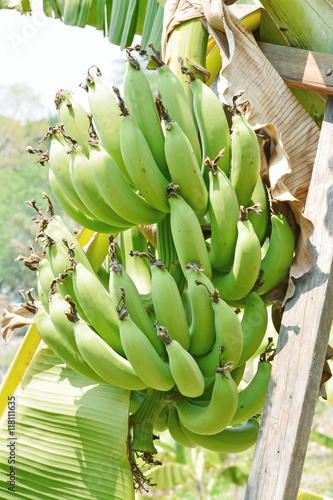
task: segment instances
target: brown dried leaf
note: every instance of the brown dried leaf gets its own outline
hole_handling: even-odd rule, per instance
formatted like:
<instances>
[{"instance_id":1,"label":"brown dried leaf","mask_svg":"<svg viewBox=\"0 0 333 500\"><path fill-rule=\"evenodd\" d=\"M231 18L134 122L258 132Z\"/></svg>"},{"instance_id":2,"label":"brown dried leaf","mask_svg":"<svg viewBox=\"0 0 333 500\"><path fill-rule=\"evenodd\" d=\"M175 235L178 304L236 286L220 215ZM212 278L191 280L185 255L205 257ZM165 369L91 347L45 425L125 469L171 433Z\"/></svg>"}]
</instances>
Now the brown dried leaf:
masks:
<instances>
[{"instance_id":1,"label":"brown dried leaf","mask_svg":"<svg viewBox=\"0 0 333 500\"><path fill-rule=\"evenodd\" d=\"M30 325L34 323L33 318L33 314L20 304L13 303L8 305L5 309L2 315L1 327L2 331L2 336L7 344L15 329L16 329Z\"/></svg>"}]
</instances>

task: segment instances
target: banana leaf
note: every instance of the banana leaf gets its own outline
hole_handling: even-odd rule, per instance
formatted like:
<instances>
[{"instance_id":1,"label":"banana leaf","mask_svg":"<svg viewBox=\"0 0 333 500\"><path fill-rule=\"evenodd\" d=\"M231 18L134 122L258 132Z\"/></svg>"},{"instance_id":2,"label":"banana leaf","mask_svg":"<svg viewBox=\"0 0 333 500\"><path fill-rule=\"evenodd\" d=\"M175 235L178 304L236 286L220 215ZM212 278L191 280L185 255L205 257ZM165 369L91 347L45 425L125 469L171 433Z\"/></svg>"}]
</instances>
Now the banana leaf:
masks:
<instances>
[{"instance_id":1,"label":"banana leaf","mask_svg":"<svg viewBox=\"0 0 333 500\"><path fill-rule=\"evenodd\" d=\"M65 498L69 500L90 499L98 500L115 499L134 499L133 483L126 447L130 392L116 388L107 384L97 384L77 374L64 365L48 348L42 347L35 355L18 389L9 402L0 424L0 469L2 473L0 483L0 499L24 499L39 500L59 498Z\"/></svg>"}]
</instances>

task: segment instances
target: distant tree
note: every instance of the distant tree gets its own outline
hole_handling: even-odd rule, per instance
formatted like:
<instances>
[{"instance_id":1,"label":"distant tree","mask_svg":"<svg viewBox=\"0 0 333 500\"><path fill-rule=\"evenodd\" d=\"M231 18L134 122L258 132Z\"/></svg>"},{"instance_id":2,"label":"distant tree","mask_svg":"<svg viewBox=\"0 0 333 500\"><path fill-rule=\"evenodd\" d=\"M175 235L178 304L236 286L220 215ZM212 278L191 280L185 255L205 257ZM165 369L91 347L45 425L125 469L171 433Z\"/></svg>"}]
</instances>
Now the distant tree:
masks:
<instances>
[{"instance_id":1,"label":"distant tree","mask_svg":"<svg viewBox=\"0 0 333 500\"><path fill-rule=\"evenodd\" d=\"M27 206L25 202L34 198L39 206L47 206L41 195L45 191L52 196L48 181L48 168L37 163L37 157L25 153L28 145L49 149L49 145L46 141L42 145L38 145L38 141L42 138L50 125L55 125L57 121L56 116L50 118L41 118L36 121L29 119L32 108L41 110L42 106L30 88L24 89L16 86L6 90L7 112L10 116L0 116L0 184L2 188L2 195L0 199L0 225L2 229L0 240L0 290L5 291L11 298L17 296L19 289L35 286L35 279L30 271L21 262L15 262L15 258L20 254L27 255L29 245L33 244L37 233L37 226L30 220L33 215L32 209ZM63 214L55 202L58 213Z\"/></svg>"}]
</instances>

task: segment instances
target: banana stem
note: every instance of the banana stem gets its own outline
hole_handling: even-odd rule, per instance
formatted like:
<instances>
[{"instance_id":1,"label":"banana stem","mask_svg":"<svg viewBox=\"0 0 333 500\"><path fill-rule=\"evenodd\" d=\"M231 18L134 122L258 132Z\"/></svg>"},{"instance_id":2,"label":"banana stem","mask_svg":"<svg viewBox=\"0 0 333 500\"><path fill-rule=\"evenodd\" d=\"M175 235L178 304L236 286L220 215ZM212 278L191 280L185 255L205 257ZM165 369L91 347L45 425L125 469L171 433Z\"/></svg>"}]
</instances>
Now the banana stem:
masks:
<instances>
[{"instance_id":1,"label":"banana stem","mask_svg":"<svg viewBox=\"0 0 333 500\"><path fill-rule=\"evenodd\" d=\"M172 276L176 282L181 294L183 290L185 285L185 278L183 273L179 265L178 258L171 232L170 221L170 214L167 214L157 225L157 248L159 259L166 265L169 272Z\"/></svg>"},{"instance_id":2,"label":"banana stem","mask_svg":"<svg viewBox=\"0 0 333 500\"><path fill-rule=\"evenodd\" d=\"M182 73L181 66L178 58L181 57L185 66L189 69L193 71L195 77L205 81L209 75L206 69L206 57L208 38L208 34L203 25L200 18L196 18L185 22L176 27L172 32L169 38L168 45L168 60L165 61L176 75L182 83L192 110L192 97L190 87L188 84L188 77Z\"/></svg>"},{"instance_id":3,"label":"banana stem","mask_svg":"<svg viewBox=\"0 0 333 500\"><path fill-rule=\"evenodd\" d=\"M134 451L145 452L156 454L157 452L153 442L153 431L155 422L165 403L163 397L163 392L150 388L148 388L144 399L138 410L134 414L130 416L130 423L133 427L133 437L129 448Z\"/></svg>"}]
</instances>

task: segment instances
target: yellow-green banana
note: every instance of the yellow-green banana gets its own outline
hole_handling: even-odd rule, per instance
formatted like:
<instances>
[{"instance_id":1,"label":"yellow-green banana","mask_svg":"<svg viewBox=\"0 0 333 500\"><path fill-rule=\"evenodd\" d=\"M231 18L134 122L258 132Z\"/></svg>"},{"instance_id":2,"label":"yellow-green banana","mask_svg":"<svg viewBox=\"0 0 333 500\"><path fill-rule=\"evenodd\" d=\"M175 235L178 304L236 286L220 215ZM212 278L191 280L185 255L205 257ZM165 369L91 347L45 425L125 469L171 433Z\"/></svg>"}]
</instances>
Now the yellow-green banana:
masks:
<instances>
[{"instance_id":1,"label":"yellow-green banana","mask_svg":"<svg viewBox=\"0 0 333 500\"><path fill-rule=\"evenodd\" d=\"M236 410L238 401L238 392L237 387L228 370L226 364L223 368L219 367L216 369L215 380L211 398L207 406L200 406L186 398L175 399L172 402L176 407L180 421L184 427L192 432L207 435L216 434L220 432L228 426Z\"/></svg>"},{"instance_id":2,"label":"yellow-green banana","mask_svg":"<svg viewBox=\"0 0 333 500\"><path fill-rule=\"evenodd\" d=\"M292 262L295 248L295 243L293 233L286 217L282 214L274 215L274 213L271 217L272 228L269 243L268 249L261 263L261 270L263 271L261 278L263 285L258 288L257 293L261 295L269 291L279 284L282 279L284 278L288 271Z\"/></svg>"},{"instance_id":3,"label":"yellow-green banana","mask_svg":"<svg viewBox=\"0 0 333 500\"><path fill-rule=\"evenodd\" d=\"M209 450L222 453L239 453L252 447L256 442L258 435L260 424L256 418L250 418L246 424L233 427L228 427L218 434L205 436L205 435L196 434L187 430L184 425L182 428L187 437L197 444L197 445Z\"/></svg>"},{"instance_id":4,"label":"yellow-green banana","mask_svg":"<svg viewBox=\"0 0 333 500\"><path fill-rule=\"evenodd\" d=\"M165 154L171 178L173 182L179 185L179 193L192 208L198 217L202 217L206 214L208 206L208 192L203 178L201 174L200 167L191 144L189 140L179 125L176 121L171 121L167 115L166 118L167 120L165 128Z\"/></svg>"},{"instance_id":5,"label":"yellow-green banana","mask_svg":"<svg viewBox=\"0 0 333 500\"><path fill-rule=\"evenodd\" d=\"M127 182L132 183L131 179L128 173L123 160L120 149L120 137L121 115L117 99L111 91L103 82L100 77L102 73L96 67L96 76L92 76L88 69L88 74L84 88L88 91L88 101L90 110L93 116L93 120L98 136L102 143L104 148L112 157L118 166Z\"/></svg>"},{"instance_id":6,"label":"yellow-green banana","mask_svg":"<svg viewBox=\"0 0 333 500\"><path fill-rule=\"evenodd\" d=\"M151 291L155 314L159 325L166 328L171 338L178 341L184 349L188 350L190 343L190 336L185 313L177 284L162 262L154 258L150 258L151 272Z\"/></svg>"},{"instance_id":7,"label":"yellow-green banana","mask_svg":"<svg viewBox=\"0 0 333 500\"><path fill-rule=\"evenodd\" d=\"M89 160L93 176L97 186L108 205L120 216L125 220L130 222L134 225L140 224L143 225L149 225L158 222L165 216L165 212L162 212L152 207L147 201L131 188L113 159L97 141L94 141L93 145L90 145L90 155Z\"/></svg>"},{"instance_id":8,"label":"yellow-green banana","mask_svg":"<svg viewBox=\"0 0 333 500\"><path fill-rule=\"evenodd\" d=\"M163 212L169 212L169 206L167 202L166 193L165 189L169 182L167 178L161 172L153 156L149 146L134 117L124 108L123 113L121 126L120 141L122 155L127 169L135 187L150 205Z\"/></svg>"},{"instance_id":9,"label":"yellow-green banana","mask_svg":"<svg viewBox=\"0 0 333 500\"><path fill-rule=\"evenodd\" d=\"M46 258L42 258L38 263L37 268L37 287L39 298L46 311L50 310L49 309L49 298L50 286L55 277L51 267L50 262Z\"/></svg>"},{"instance_id":10,"label":"yellow-green banana","mask_svg":"<svg viewBox=\"0 0 333 500\"><path fill-rule=\"evenodd\" d=\"M84 153L88 158L89 154L88 141L89 135L90 121L86 112L79 102L75 99L71 92L63 90L61 90L56 93L55 102L56 108L58 111L60 122L64 124L65 133L71 136L83 149Z\"/></svg>"},{"instance_id":11,"label":"yellow-green banana","mask_svg":"<svg viewBox=\"0 0 333 500\"><path fill-rule=\"evenodd\" d=\"M236 411L232 419L231 424L232 425L243 423L252 417L260 413L264 407L272 366L272 365L269 361L260 360L255 374L249 384L240 392Z\"/></svg>"},{"instance_id":12,"label":"yellow-green banana","mask_svg":"<svg viewBox=\"0 0 333 500\"><path fill-rule=\"evenodd\" d=\"M215 270L213 274L212 281L214 285L220 292L221 298L229 300L237 300L243 298L251 291L257 280L259 274L261 259L261 248L259 240L249 220L242 220L237 223L238 234L233 264L230 271L225 274Z\"/></svg>"},{"instance_id":13,"label":"yellow-green banana","mask_svg":"<svg viewBox=\"0 0 333 500\"><path fill-rule=\"evenodd\" d=\"M66 140L62 125L58 125L55 127L50 127L45 137L51 140L49 155L49 167L55 176L63 191L65 196L70 199L75 206L89 217L93 217L76 192L71 180L69 164L70 164L70 154L68 154L70 147L70 142Z\"/></svg>"},{"instance_id":14,"label":"yellow-green banana","mask_svg":"<svg viewBox=\"0 0 333 500\"><path fill-rule=\"evenodd\" d=\"M177 191L178 186L172 183L168 187L168 199L170 207L170 223L173 240L182 270L185 274L186 265L190 262L194 262L200 267L204 269L204 273L210 278L212 273L207 247L199 221L193 210L187 202L181 197Z\"/></svg>"},{"instance_id":15,"label":"yellow-green banana","mask_svg":"<svg viewBox=\"0 0 333 500\"><path fill-rule=\"evenodd\" d=\"M118 316L115 309L116 304L113 304L110 295L96 275L92 273L80 263L72 262L72 271L74 292L76 297L75 302L79 305L88 321L93 327L101 338L107 342L115 351L124 356L124 351L120 340Z\"/></svg>"},{"instance_id":16,"label":"yellow-green banana","mask_svg":"<svg viewBox=\"0 0 333 500\"><path fill-rule=\"evenodd\" d=\"M138 327L129 315L124 304L118 311L120 323L120 335L121 341L126 357L139 377L147 386L160 391L169 391L175 384L170 369L169 365L162 360L144 333Z\"/></svg>"},{"instance_id":17,"label":"yellow-green banana","mask_svg":"<svg viewBox=\"0 0 333 500\"><path fill-rule=\"evenodd\" d=\"M243 364L253 356L254 356L261 344L265 335L268 321L268 317L266 305L257 292L250 292L246 298L244 313L241 322L243 334L243 345L242 352L237 364L239 366Z\"/></svg>"},{"instance_id":18,"label":"yellow-green banana","mask_svg":"<svg viewBox=\"0 0 333 500\"><path fill-rule=\"evenodd\" d=\"M85 155L82 148L80 146L76 146L71 154L70 165L70 174L75 190L82 201L96 218L112 226L118 227L120 231L133 225L122 218L107 204L94 180L89 160Z\"/></svg>"},{"instance_id":19,"label":"yellow-green banana","mask_svg":"<svg viewBox=\"0 0 333 500\"><path fill-rule=\"evenodd\" d=\"M187 350L176 340L171 339L165 327L159 325L158 330L158 334L164 341L166 345L166 349L168 356L171 373L179 392L184 396L192 398L198 397L204 392L205 384L204 378L195 360Z\"/></svg>"},{"instance_id":20,"label":"yellow-green banana","mask_svg":"<svg viewBox=\"0 0 333 500\"><path fill-rule=\"evenodd\" d=\"M154 423L154 429L158 432L162 432L168 429L168 421L169 405L166 404L166 405L162 407L162 409L156 419Z\"/></svg>"},{"instance_id":21,"label":"yellow-green banana","mask_svg":"<svg viewBox=\"0 0 333 500\"><path fill-rule=\"evenodd\" d=\"M260 154L260 148L258 140L254 131L243 115L236 114L232 118L231 155L231 165L230 180L237 194L239 205L246 207L250 200L260 172L261 159Z\"/></svg>"},{"instance_id":22,"label":"yellow-green banana","mask_svg":"<svg viewBox=\"0 0 333 500\"><path fill-rule=\"evenodd\" d=\"M176 408L170 405L168 415L168 429L171 436L176 442L182 446L189 448L193 448L198 445L188 437L183 430L180 424L178 414Z\"/></svg>"},{"instance_id":23,"label":"yellow-green banana","mask_svg":"<svg viewBox=\"0 0 333 500\"><path fill-rule=\"evenodd\" d=\"M182 84L176 75L172 71L169 66L152 56L152 58L158 67L157 69L158 79L157 88L167 112L173 121L177 122L191 143L194 153L199 164L201 163L201 148L195 123L192 116L192 112L190 107Z\"/></svg>"},{"instance_id":24,"label":"yellow-green banana","mask_svg":"<svg viewBox=\"0 0 333 500\"><path fill-rule=\"evenodd\" d=\"M210 245L211 247L209 254L210 261L213 268L223 268L232 265L233 262L238 233L237 229L237 225L240 215L239 205L236 193L231 183L226 175L216 164L214 160L206 162L210 164L210 171L208 175L209 181L209 216L211 231Z\"/></svg>"},{"instance_id":25,"label":"yellow-green banana","mask_svg":"<svg viewBox=\"0 0 333 500\"><path fill-rule=\"evenodd\" d=\"M82 263L86 268L92 272L94 272L93 268L88 257L83 249L72 232L68 229L63 220L60 216L52 213L51 217L47 222L47 226L44 231L52 238L56 241L62 241L65 239L67 243L75 252L75 257L77 261ZM43 197L48 198L46 194L44 192ZM48 199L49 203L50 208L50 200ZM51 205L51 210L53 208Z\"/></svg>"},{"instance_id":26,"label":"yellow-green banana","mask_svg":"<svg viewBox=\"0 0 333 500\"><path fill-rule=\"evenodd\" d=\"M207 184L208 182L208 169L205 161L207 157L213 159L217 157L222 149L224 149L224 155L217 160L217 166L227 175L229 175L231 158L231 141L229 127L222 105L218 97L213 90L199 79L193 79L190 84L193 98L193 107L195 116L199 131L202 153L201 172Z\"/></svg>"},{"instance_id":27,"label":"yellow-green banana","mask_svg":"<svg viewBox=\"0 0 333 500\"><path fill-rule=\"evenodd\" d=\"M214 312L212 306L212 301L210 296L204 286L198 286L196 282L198 280L205 284L208 289L213 290L213 286L211 282L200 268L195 263L188 263L186 267L185 275L187 282L189 298L191 308L190 343L189 352L194 356L200 356L206 354L213 346L215 339Z\"/></svg>"},{"instance_id":28,"label":"yellow-green banana","mask_svg":"<svg viewBox=\"0 0 333 500\"><path fill-rule=\"evenodd\" d=\"M157 336L155 328L149 317L139 293L133 281L124 268L116 259L114 253L111 256L109 288L110 294L113 304L118 304L123 296L123 289L126 295L126 307L133 320L140 329L145 334L160 356L165 356L165 348L161 339Z\"/></svg>"},{"instance_id":29,"label":"yellow-green banana","mask_svg":"<svg viewBox=\"0 0 333 500\"><path fill-rule=\"evenodd\" d=\"M260 210L253 210L248 213L248 219L252 224L262 246L265 241L267 237L270 227L270 208L267 189L266 185L259 174L258 179L250 200L248 204L249 207L258 206Z\"/></svg>"},{"instance_id":30,"label":"yellow-green banana","mask_svg":"<svg viewBox=\"0 0 333 500\"><path fill-rule=\"evenodd\" d=\"M66 195L54 174L50 168L49 170L49 183L52 191L56 199L63 211L77 223L86 228L96 231L108 234L113 233L118 231L114 226L111 226L99 220L92 215L87 215L87 210L84 212Z\"/></svg>"},{"instance_id":31,"label":"yellow-green banana","mask_svg":"<svg viewBox=\"0 0 333 500\"><path fill-rule=\"evenodd\" d=\"M149 262L145 259L132 255L132 251L139 252L147 252L148 248L147 241L143 234L139 231L137 227L133 226L133 227L121 233L120 240L122 259L122 263L128 275L130 276L143 300L151 294L151 272Z\"/></svg>"},{"instance_id":32,"label":"yellow-green banana","mask_svg":"<svg viewBox=\"0 0 333 500\"><path fill-rule=\"evenodd\" d=\"M71 274L66 271L70 263L70 257L71 251L66 241L56 241L49 236L44 232L40 232L37 237L43 239L45 254L50 264L54 278L53 282L50 283L50 287L54 288L56 285L58 290L64 298L68 294L74 298L75 296Z\"/></svg>"},{"instance_id":33,"label":"yellow-green banana","mask_svg":"<svg viewBox=\"0 0 333 500\"><path fill-rule=\"evenodd\" d=\"M148 81L145 75L141 69L139 61L128 51L127 55L126 70L123 83L124 87L124 99L130 113L135 117L137 124L144 136L148 144L154 158L158 166L165 177L169 179L169 175L168 168L164 152L164 136L160 121L155 104L153 95Z\"/></svg>"},{"instance_id":34,"label":"yellow-green banana","mask_svg":"<svg viewBox=\"0 0 333 500\"><path fill-rule=\"evenodd\" d=\"M238 364L238 366L231 371L231 375L235 382L238 387L240 383L241 382L245 371L246 365L246 363L241 364L243 365Z\"/></svg>"},{"instance_id":35,"label":"yellow-green banana","mask_svg":"<svg viewBox=\"0 0 333 500\"><path fill-rule=\"evenodd\" d=\"M220 298L218 290L215 289L211 294L211 307L213 308L215 329L215 342L211 351L203 356L196 357L196 360L204 376L209 377L213 376L220 359L224 359L224 362L232 362L234 367L236 367L242 351L243 341L243 334L241 324L236 313L229 307L225 301Z\"/></svg>"},{"instance_id":36,"label":"yellow-green banana","mask_svg":"<svg viewBox=\"0 0 333 500\"><path fill-rule=\"evenodd\" d=\"M138 390L145 389L146 385L137 375L128 360L124 358L120 355L96 333L80 318L76 318L74 325L74 332L77 345L82 356L91 368L104 378L107 382L117 387L129 390Z\"/></svg>"},{"instance_id":37,"label":"yellow-green banana","mask_svg":"<svg viewBox=\"0 0 333 500\"><path fill-rule=\"evenodd\" d=\"M52 322L50 317L44 309L40 309L34 316L34 321L40 335L43 340L57 356L73 370L85 377L95 382L106 383L105 379L97 374L84 360L83 358L73 351L69 350L67 343L65 343L62 336L58 332Z\"/></svg>"},{"instance_id":38,"label":"yellow-green banana","mask_svg":"<svg viewBox=\"0 0 333 500\"><path fill-rule=\"evenodd\" d=\"M73 314L71 304L70 305L71 300L70 295L66 296L66 299L59 293L52 290L49 295L49 314L52 322L54 326L57 330L59 334L62 338L65 344L67 344L68 348L77 354L80 355L79 351L76 344L74 333L73 323L69 319Z\"/></svg>"}]
</instances>

